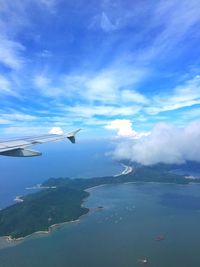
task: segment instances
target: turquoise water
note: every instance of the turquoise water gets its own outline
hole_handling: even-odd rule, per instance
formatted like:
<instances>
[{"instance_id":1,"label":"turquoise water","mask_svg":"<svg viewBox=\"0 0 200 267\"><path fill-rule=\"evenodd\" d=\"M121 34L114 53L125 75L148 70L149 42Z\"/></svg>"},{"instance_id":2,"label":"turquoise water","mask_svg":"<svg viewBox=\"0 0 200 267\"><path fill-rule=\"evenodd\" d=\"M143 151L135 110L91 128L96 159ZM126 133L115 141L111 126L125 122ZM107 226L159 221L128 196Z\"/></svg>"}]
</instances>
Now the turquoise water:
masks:
<instances>
[{"instance_id":1,"label":"turquoise water","mask_svg":"<svg viewBox=\"0 0 200 267\"><path fill-rule=\"evenodd\" d=\"M200 255L199 251L200 243L200 233L199 229L200 215L200 185L188 185L184 186L169 184L155 184L132 184L110 185L95 188L90 190L91 196L85 201L85 206L95 208L100 205L105 208L98 211L93 210L90 214L85 216L77 223L68 223L55 230L49 235L33 236L27 239L15 246L6 248L0 250L0 266L3 267L67 267L119 267L140 266L137 262L138 258L148 258L149 262L147 266L160 267L200 267ZM165 235L165 240L159 242L155 241L155 237L161 234Z\"/></svg>"}]
</instances>

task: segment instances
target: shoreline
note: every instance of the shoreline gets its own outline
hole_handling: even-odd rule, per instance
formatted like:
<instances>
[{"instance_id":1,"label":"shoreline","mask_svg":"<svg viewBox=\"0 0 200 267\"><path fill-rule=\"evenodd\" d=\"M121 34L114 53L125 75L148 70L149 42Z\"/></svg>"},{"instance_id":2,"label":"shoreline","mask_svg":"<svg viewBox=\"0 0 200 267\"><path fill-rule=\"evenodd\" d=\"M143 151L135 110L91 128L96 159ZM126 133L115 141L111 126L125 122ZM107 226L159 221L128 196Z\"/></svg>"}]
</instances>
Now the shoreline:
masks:
<instances>
[{"instance_id":1,"label":"shoreline","mask_svg":"<svg viewBox=\"0 0 200 267\"><path fill-rule=\"evenodd\" d=\"M92 209L85 207L86 208L88 209L88 212L84 214L83 214L76 219L74 220L62 222L51 225L48 228L48 230L40 230L32 233L26 236L17 238L13 238L10 236L0 236L0 239L6 239L4 240L8 243L13 243L14 245L14 242L24 241L27 238L33 237L34 235L45 234L43 235L48 235L57 228L62 227L62 225L74 223L79 223L82 218L90 213L91 213ZM86 200L89 196L82 200L81 208L82 207L84 207L83 205Z\"/></svg>"},{"instance_id":2,"label":"shoreline","mask_svg":"<svg viewBox=\"0 0 200 267\"><path fill-rule=\"evenodd\" d=\"M13 243L13 246L15 242L25 241L24 240L35 236L34 235L37 235L41 234L44 235L48 235L57 228L62 227L62 225L64 225L70 223L77 223L79 222L81 217L85 215L84 213L83 215L81 215L78 219L64 222L51 225L52 226L49 226L48 230L42 230L34 232L26 236L17 238L13 238L10 236L1 236L0 238L2 239L6 239L4 240L8 243ZM87 215L89 213L88 211ZM36 237L37 239L37 236L34 237Z\"/></svg>"},{"instance_id":3,"label":"shoreline","mask_svg":"<svg viewBox=\"0 0 200 267\"><path fill-rule=\"evenodd\" d=\"M48 236L53 231L60 227L65 226L63 225L78 223L82 220L82 218L87 216L93 212L98 210L98 208L89 208L85 206L83 205L90 196L89 194L82 202L81 207L84 207L88 209L88 212L84 214L81 215L81 216L74 220L57 223L49 226L48 230L42 230L34 232L26 236L17 238L13 238L10 236L0 236L0 241L5 241L7 245L14 245L18 242L23 241L26 239L33 237L37 238L37 235L41 235L40 234ZM133 181L135 182L130 182L120 183L123 184L153 184L172 185L181 186L196 185L200 183L191 182L187 184L179 184L167 182L151 182ZM89 192L94 189L105 186L109 185L111 184L101 184L103 185L93 186L95 187L90 187L84 190L84 191ZM1 250L1 246L0 248Z\"/></svg>"},{"instance_id":4,"label":"shoreline","mask_svg":"<svg viewBox=\"0 0 200 267\"><path fill-rule=\"evenodd\" d=\"M11 243L22 241L33 236L34 235L42 234L46 235L50 234L53 230L65 224L71 223L75 223L79 222L82 217L87 215L92 212L92 210L88 208L88 212L87 213L82 215L78 218L75 220L68 221L55 224L49 226L48 230L42 230L34 232L26 236L17 238L13 238L10 236L0 236L0 239L5 239L6 242L9 243L13 242ZM46 186L42 186L41 184L37 184L34 186L24 188L27 190L51 189L55 189L57 187L55 186L50 186L52 187ZM133 170L134 169L130 166L129 166L122 163L121 164L124 168L124 169L120 174L114 175L112 176L115 177L122 175L125 175L131 173ZM85 189L84 191L89 192L94 189L100 187L107 185L108 184L101 184L101 185L90 187ZM14 200L15 201L19 203L25 201L21 198L23 198L23 196L16 196ZM81 205L82 208L85 201L85 199L84 199ZM85 198L88 199L89 196Z\"/></svg>"},{"instance_id":5,"label":"shoreline","mask_svg":"<svg viewBox=\"0 0 200 267\"><path fill-rule=\"evenodd\" d=\"M88 209L88 212L84 214L83 214L76 219L74 220L57 223L49 226L48 229L49 230L40 230L32 233L26 236L17 238L13 238L10 236L0 236L0 239L4 239L7 244L11 244L12 243L13 245L17 243L18 242L23 241L28 238L34 237L34 235L37 239L37 235L43 234L41 235L47 235L51 234L52 231L56 230L56 228L59 228L67 224L71 224L78 223L82 220L83 217L87 216L94 211L96 211L100 209L98 208L92 208L92 209L85 206L84 205L84 204L90 195L83 199L81 206ZM90 188L91 189L107 185L105 184L97 186L88 188L84 190L84 191L88 192Z\"/></svg>"},{"instance_id":6,"label":"shoreline","mask_svg":"<svg viewBox=\"0 0 200 267\"><path fill-rule=\"evenodd\" d=\"M84 216L88 215L93 211L97 210L97 208L93 209L87 208L89 207L84 206L86 199L88 199L90 195L85 198L85 199L82 200L81 207L84 207L88 209L86 213L81 215L81 216L74 220L57 223L49 226L47 230L40 230L32 233L26 236L17 238L13 238L10 236L0 236L0 239L5 239L7 243L12 243L22 241L26 239L35 235L42 234L47 235L49 234L55 229L62 226L62 225L72 223L76 223L80 222L81 218ZM187 184L179 184L172 182L166 182L140 181L136 181L120 183L121 184L167 184L182 185L180 186L191 184L199 184L194 182L197 179L186 179L191 181ZM117 177L122 175L126 175L130 173L134 172L134 168L131 166L126 165L122 163L120 163L124 168L120 174L113 175L113 177ZM41 184L38 184L32 187L28 187L25 189L52 189L57 187L55 186L41 186ZM90 194L90 192L94 189L101 187L103 187L111 184L102 184L95 186L86 188L84 191L88 192ZM23 200L23 196L16 196L15 201L20 202L24 201Z\"/></svg>"}]
</instances>

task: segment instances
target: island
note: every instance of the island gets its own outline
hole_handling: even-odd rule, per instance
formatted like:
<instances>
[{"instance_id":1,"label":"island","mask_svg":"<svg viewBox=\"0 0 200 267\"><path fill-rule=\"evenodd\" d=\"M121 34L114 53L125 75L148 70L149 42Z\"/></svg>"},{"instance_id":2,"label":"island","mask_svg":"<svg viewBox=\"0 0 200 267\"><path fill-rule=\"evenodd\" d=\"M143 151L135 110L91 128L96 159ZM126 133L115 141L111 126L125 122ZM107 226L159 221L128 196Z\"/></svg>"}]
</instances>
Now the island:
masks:
<instances>
[{"instance_id":1,"label":"island","mask_svg":"<svg viewBox=\"0 0 200 267\"><path fill-rule=\"evenodd\" d=\"M132 167L132 172L128 172L126 175L110 176L102 177L73 179L69 178L50 178L41 185L41 191L27 195L23 197L19 196L21 201L13 205L0 210L0 236L6 236L11 240L13 240L25 237L39 231L50 231L54 225L78 220L81 216L88 213L89 209L83 206L83 202L89 195L88 189L97 186L109 184L115 184L137 182L153 182L166 183L187 184L191 182L191 179L187 179L184 175L179 175L167 170L161 166L151 166L149 167L143 166ZM192 182L199 182L200 180L197 179Z\"/></svg>"}]
</instances>

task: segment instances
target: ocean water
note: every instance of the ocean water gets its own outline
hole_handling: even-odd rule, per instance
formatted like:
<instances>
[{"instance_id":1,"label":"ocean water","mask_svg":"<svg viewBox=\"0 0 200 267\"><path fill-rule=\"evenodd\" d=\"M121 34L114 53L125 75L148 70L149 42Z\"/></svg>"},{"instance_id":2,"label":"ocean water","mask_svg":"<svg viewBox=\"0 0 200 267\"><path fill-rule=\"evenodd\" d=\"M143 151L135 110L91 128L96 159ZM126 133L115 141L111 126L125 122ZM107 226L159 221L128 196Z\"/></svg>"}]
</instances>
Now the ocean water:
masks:
<instances>
[{"instance_id":1,"label":"ocean water","mask_svg":"<svg viewBox=\"0 0 200 267\"><path fill-rule=\"evenodd\" d=\"M136 260L147 258L148 262L147 266L160 267L200 267L200 252L199 254L200 240L199 222L200 220L200 185L190 185L156 184L152 183L148 184L141 183L141 184L132 183L133 184L107 185L90 189L91 196L85 201L84 205L93 209L89 214L81 218L80 222L65 224L56 229L49 235L34 235L21 242L17 242L11 247L4 248L2 240L0 243L0 267L50 267L119 267L140 266ZM165 235L165 240L161 241L155 241L157 235ZM105 208L96 212L95 208L100 205Z\"/></svg>"},{"instance_id":2,"label":"ocean water","mask_svg":"<svg viewBox=\"0 0 200 267\"><path fill-rule=\"evenodd\" d=\"M87 178L95 176L100 176L111 175L122 172L123 167L117 162L115 162L110 158L104 155L111 149L109 142L105 141L97 141L91 140L87 141L83 140L78 140L78 143L74 145L67 141L46 144L38 146L34 146L33 149L41 151L43 155L39 157L25 158L19 158L0 156L0 209L13 203L13 199L18 195L23 195L31 192L25 189L27 187L31 187L46 180L51 177L70 177L75 178L79 177L83 178Z\"/></svg>"},{"instance_id":3,"label":"ocean water","mask_svg":"<svg viewBox=\"0 0 200 267\"><path fill-rule=\"evenodd\" d=\"M91 208L91 212L76 223L68 223L59 227L50 234L36 234L19 242L8 243L0 238L0 267L103 267L119 267L140 266L136 260L145 258L149 261L147 266L160 267L200 267L200 233L199 229L200 215L200 185L191 184L185 186L169 184L132 184L110 185L90 189L91 196L85 201L84 205ZM113 175L122 171L122 166L105 155L112 147L105 141L95 143L83 141L74 146L66 142L56 143L40 146L35 148L43 152L43 156L34 158L20 158L0 157L0 166L1 170L0 181L0 208L12 204L15 196L30 193L26 188L42 182L50 177L77 177L86 178L96 176ZM154 239L159 235L165 235L165 240L159 242ZM94 210L99 206L103 206L103 210Z\"/></svg>"}]
</instances>

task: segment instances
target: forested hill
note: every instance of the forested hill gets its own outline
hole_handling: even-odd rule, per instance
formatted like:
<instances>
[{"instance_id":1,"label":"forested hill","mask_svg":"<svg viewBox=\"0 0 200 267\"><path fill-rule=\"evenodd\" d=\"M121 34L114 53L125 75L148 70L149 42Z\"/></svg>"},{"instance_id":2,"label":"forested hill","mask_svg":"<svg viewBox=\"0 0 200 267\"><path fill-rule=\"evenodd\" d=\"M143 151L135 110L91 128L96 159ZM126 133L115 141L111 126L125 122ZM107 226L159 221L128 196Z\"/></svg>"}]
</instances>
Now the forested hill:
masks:
<instances>
[{"instance_id":1,"label":"forested hill","mask_svg":"<svg viewBox=\"0 0 200 267\"><path fill-rule=\"evenodd\" d=\"M35 193L23 197L23 202L15 204L0 211L0 236L10 236L13 238L17 238L26 236L38 231L48 230L51 225L70 221L78 219L81 215L86 214L89 210L86 208L82 207L83 200L90 195L85 189L104 184L116 184L128 182L154 182L167 183L186 184L190 182L190 180L181 175L177 175L157 167L140 167L132 170L134 171L126 175L99 177L87 179L54 178L50 178L41 185L47 188ZM199 180L195 180L195 182L199 182Z\"/></svg>"},{"instance_id":2,"label":"forested hill","mask_svg":"<svg viewBox=\"0 0 200 267\"><path fill-rule=\"evenodd\" d=\"M98 177L87 179L78 178L80 179L61 178L51 178L46 181L41 185L44 186L67 186L71 188L80 189L85 189L103 184L123 183L126 182L152 182L171 183L186 184L190 182L187 178L186 180L183 175L178 175L165 170L163 172L162 168L154 167L143 167L145 166L134 169L133 168L133 172L126 175L112 176Z\"/></svg>"}]
</instances>

